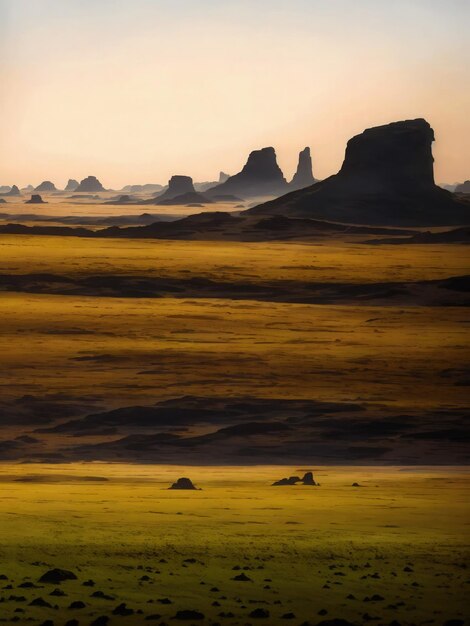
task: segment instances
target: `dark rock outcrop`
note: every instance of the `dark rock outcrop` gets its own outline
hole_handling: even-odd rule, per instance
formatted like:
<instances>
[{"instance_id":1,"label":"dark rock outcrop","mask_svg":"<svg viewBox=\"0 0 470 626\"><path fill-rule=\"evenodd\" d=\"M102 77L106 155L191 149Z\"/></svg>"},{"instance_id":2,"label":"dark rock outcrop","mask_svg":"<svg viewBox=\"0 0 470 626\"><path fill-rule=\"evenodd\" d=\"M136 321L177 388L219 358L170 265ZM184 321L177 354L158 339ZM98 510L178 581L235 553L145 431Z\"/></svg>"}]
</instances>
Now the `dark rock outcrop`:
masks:
<instances>
[{"instance_id":1,"label":"dark rock outcrop","mask_svg":"<svg viewBox=\"0 0 470 626\"><path fill-rule=\"evenodd\" d=\"M292 180L289 184L289 187L293 190L303 189L314 184L315 180L313 175L312 162L310 148L307 147L299 153L299 159L296 172Z\"/></svg>"},{"instance_id":2,"label":"dark rock outcrop","mask_svg":"<svg viewBox=\"0 0 470 626\"><path fill-rule=\"evenodd\" d=\"M173 175L169 181L167 190L157 196L157 197L145 202L154 204L163 200L169 200L188 193L196 193L192 178L188 176L178 175Z\"/></svg>"},{"instance_id":3,"label":"dark rock outcrop","mask_svg":"<svg viewBox=\"0 0 470 626\"><path fill-rule=\"evenodd\" d=\"M171 490L197 490L197 489L189 478L183 477L181 478L180 478L168 488Z\"/></svg>"},{"instance_id":4,"label":"dark rock outcrop","mask_svg":"<svg viewBox=\"0 0 470 626\"><path fill-rule=\"evenodd\" d=\"M349 140L342 168L337 174L307 188L290 193L282 197L249 210L253 214L273 214L327 219L333 221L358 224L418 226L468 224L470 214L468 206L456 196L436 185L434 181L433 168L432 143L434 139L434 131L423 118L397 122L369 129Z\"/></svg>"},{"instance_id":5,"label":"dark rock outcrop","mask_svg":"<svg viewBox=\"0 0 470 626\"><path fill-rule=\"evenodd\" d=\"M271 147L261 149L251 152L245 165L240 173L230 177L224 182L208 190L211 195L230 194L243 197L257 196L276 195L284 193L288 190L288 185L277 163L275 150Z\"/></svg>"},{"instance_id":6,"label":"dark rock outcrop","mask_svg":"<svg viewBox=\"0 0 470 626\"><path fill-rule=\"evenodd\" d=\"M46 583L55 584L59 584L64 581L69 580L76 580L77 576L73 572L66 570L56 568L46 572L39 578L39 582Z\"/></svg>"},{"instance_id":7,"label":"dark rock outcrop","mask_svg":"<svg viewBox=\"0 0 470 626\"><path fill-rule=\"evenodd\" d=\"M74 191L81 192L101 192L106 190L104 188L98 179L94 176L88 176L80 182L78 186Z\"/></svg>"},{"instance_id":8,"label":"dark rock outcrop","mask_svg":"<svg viewBox=\"0 0 470 626\"><path fill-rule=\"evenodd\" d=\"M459 193L470 194L470 180L466 180L465 182L460 184L456 186L455 191L455 193Z\"/></svg>"},{"instance_id":9,"label":"dark rock outcrop","mask_svg":"<svg viewBox=\"0 0 470 626\"><path fill-rule=\"evenodd\" d=\"M72 192L76 190L78 188L79 184L79 183L77 180L73 179L69 179L67 184L65 188L64 187L64 191L68 191Z\"/></svg>"},{"instance_id":10,"label":"dark rock outcrop","mask_svg":"<svg viewBox=\"0 0 470 626\"><path fill-rule=\"evenodd\" d=\"M34 190L34 191L41 192L52 192L57 191L57 190L54 184L50 181L43 181L42 183L37 186Z\"/></svg>"},{"instance_id":11,"label":"dark rock outcrop","mask_svg":"<svg viewBox=\"0 0 470 626\"><path fill-rule=\"evenodd\" d=\"M314 479L313 473L310 471L305 473L302 479L297 476L292 476L288 478L284 478L274 482L271 486L291 486L300 483L307 486L318 486Z\"/></svg>"},{"instance_id":12,"label":"dark rock outcrop","mask_svg":"<svg viewBox=\"0 0 470 626\"><path fill-rule=\"evenodd\" d=\"M274 482L271 486L277 486L294 485L300 482L302 482L301 481L300 477L296 476L292 476L288 478L284 478Z\"/></svg>"},{"instance_id":13,"label":"dark rock outcrop","mask_svg":"<svg viewBox=\"0 0 470 626\"><path fill-rule=\"evenodd\" d=\"M27 204L42 204L46 203L39 194L32 194L30 200L28 200L24 203Z\"/></svg>"},{"instance_id":14,"label":"dark rock outcrop","mask_svg":"<svg viewBox=\"0 0 470 626\"><path fill-rule=\"evenodd\" d=\"M225 182L229 179L230 175L222 171L220 171L219 176L219 184L221 184Z\"/></svg>"},{"instance_id":15,"label":"dark rock outcrop","mask_svg":"<svg viewBox=\"0 0 470 626\"><path fill-rule=\"evenodd\" d=\"M302 482L305 485L313 486L317 486L317 484L311 471L305 473Z\"/></svg>"}]
</instances>

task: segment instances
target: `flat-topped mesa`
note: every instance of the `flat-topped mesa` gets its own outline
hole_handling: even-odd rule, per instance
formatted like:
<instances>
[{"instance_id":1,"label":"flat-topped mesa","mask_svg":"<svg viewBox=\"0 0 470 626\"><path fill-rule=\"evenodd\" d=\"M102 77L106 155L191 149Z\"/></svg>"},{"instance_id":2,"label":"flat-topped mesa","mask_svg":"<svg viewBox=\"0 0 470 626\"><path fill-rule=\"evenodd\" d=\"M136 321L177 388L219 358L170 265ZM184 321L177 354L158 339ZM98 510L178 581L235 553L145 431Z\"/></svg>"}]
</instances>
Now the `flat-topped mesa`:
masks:
<instances>
[{"instance_id":1,"label":"flat-topped mesa","mask_svg":"<svg viewBox=\"0 0 470 626\"><path fill-rule=\"evenodd\" d=\"M241 172L233 176L228 177L226 181L208 190L211 195L232 194L243 197L274 195L278 195L284 193L288 190L288 185L281 170L278 165L275 150L271 147L267 147L262 149L251 152L246 163Z\"/></svg>"},{"instance_id":2,"label":"flat-topped mesa","mask_svg":"<svg viewBox=\"0 0 470 626\"><path fill-rule=\"evenodd\" d=\"M432 147L435 132L424 118L397 122L368 129L348 141L343 165L337 174L304 189L298 190L249 210L253 214L273 214L294 217L307 217L351 224L399 226L424 226L466 224L470 221L468 208L463 199L437 186L434 181Z\"/></svg>"},{"instance_id":3,"label":"flat-topped mesa","mask_svg":"<svg viewBox=\"0 0 470 626\"><path fill-rule=\"evenodd\" d=\"M159 194L156 198L158 201L169 200L188 193L197 193L194 187L193 180L190 176L178 175L173 175L170 179L168 184L168 188L161 194Z\"/></svg>"},{"instance_id":4,"label":"flat-topped mesa","mask_svg":"<svg viewBox=\"0 0 470 626\"><path fill-rule=\"evenodd\" d=\"M289 184L289 188L292 190L298 190L312 185L315 181L313 174L312 162L310 148L306 146L299 154L298 166L295 174L292 180Z\"/></svg>"},{"instance_id":5,"label":"flat-topped mesa","mask_svg":"<svg viewBox=\"0 0 470 626\"><path fill-rule=\"evenodd\" d=\"M45 202L39 194L32 194L30 199L25 202L25 204L44 204Z\"/></svg>"},{"instance_id":6,"label":"flat-topped mesa","mask_svg":"<svg viewBox=\"0 0 470 626\"><path fill-rule=\"evenodd\" d=\"M65 188L64 187L64 191L68 191L72 192L76 190L78 188L79 184L79 183L77 180L73 179L69 179L67 184Z\"/></svg>"},{"instance_id":7,"label":"flat-topped mesa","mask_svg":"<svg viewBox=\"0 0 470 626\"><path fill-rule=\"evenodd\" d=\"M50 181L44 181L38 185L34 190L34 191L39 192L52 192L57 191L57 190L54 184Z\"/></svg>"},{"instance_id":8,"label":"flat-topped mesa","mask_svg":"<svg viewBox=\"0 0 470 626\"><path fill-rule=\"evenodd\" d=\"M348 141L343 164L339 174L345 183L349 179L354 189L359 183L362 192L374 193L395 192L405 193L409 192L416 193L423 189L427 191L435 189L433 166L432 143L435 139L433 129L424 118L393 123L368 129Z\"/></svg>"},{"instance_id":9,"label":"flat-topped mesa","mask_svg":"<svg viewBox=\"0 0 470 626\"><path fill-rule=\"evenodd\" d=\"M78 186L75 190L77 192L101 192L106 190L104 188L98 179L94 176L88 176L80 182Z\"/></svg>"}]
</instances>

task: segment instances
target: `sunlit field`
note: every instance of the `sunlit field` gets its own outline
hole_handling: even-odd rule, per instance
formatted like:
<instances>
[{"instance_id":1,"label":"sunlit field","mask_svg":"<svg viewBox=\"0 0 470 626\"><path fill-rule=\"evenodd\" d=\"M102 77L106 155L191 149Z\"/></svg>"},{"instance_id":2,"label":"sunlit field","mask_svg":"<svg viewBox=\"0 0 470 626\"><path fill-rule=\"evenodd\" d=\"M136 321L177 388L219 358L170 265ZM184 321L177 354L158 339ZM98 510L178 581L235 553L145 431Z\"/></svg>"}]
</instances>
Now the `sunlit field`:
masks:
<instances>
[{"instance_id":1,"label":"sunlit field","mask_svg":"<svg viewBox=\"0 0 470 626\"><path fill-rule=\"evenodd\" d=\"M324 467L314 472L320 487L270 487L273 480L286 474L286 467L227 468L109 465L99 464L0 466L1 573L5 575L3 596L17 598L2 604L2 617L9 620L15 616L63 624L66 619L76 618L85 625L101 614L110 616L112 624L142 624L153 615L166 624L181 610L197 611L206 617L193 623L250 624L252 610L266 610L265 623L282 624L290 617L294 624L340 618L363 624L373 618L379 624L443 623L448 619L459 619L465 612L468 577L465 570L468 511L467 472L450 468L433 469ZM55 566L72 571L78 579L58 584L37 583L40 576ZM202 491L178 492L166 490L176 477L189 474ZM111 614L123 601L134 613L131 618ZM50 606L29 606L37 598L43 598ZM68 609L74 600L85 603L82 609ZM50 594L58 587L64 595ZM233 580L242 573L248 580ZM82 586L91 579L95 586ZM91 597L98 590L104 597ZM19 587L25 581L35 585Z\"/></svg>"}]
</instances>

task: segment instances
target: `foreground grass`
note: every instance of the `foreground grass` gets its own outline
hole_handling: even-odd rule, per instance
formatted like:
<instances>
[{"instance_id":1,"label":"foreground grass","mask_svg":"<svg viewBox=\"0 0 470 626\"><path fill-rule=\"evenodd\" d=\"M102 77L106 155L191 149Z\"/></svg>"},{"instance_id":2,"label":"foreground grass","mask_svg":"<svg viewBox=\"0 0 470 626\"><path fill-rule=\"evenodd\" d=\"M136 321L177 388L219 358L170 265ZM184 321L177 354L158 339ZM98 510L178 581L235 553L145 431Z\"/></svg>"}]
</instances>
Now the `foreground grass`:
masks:
<instances>
[{"instance_id":1,"label":"foreground grass","mask_svg":"<svg viewBox=\"0 0 470 626\"><path fill-rule=\"evenodd\" d=\"M451 467L437 470L394 468L324 468L315 473L321 487L269 487L272 480L286 475L286 467L228 468L185 468L173 466L133 466L94 463L58 466L2 465L0 471L1 572L7 576L1 596L23 596L26 601L2 603L2 618L33 618L41 623L48 618L59 624L73 617L86 625L99 615L110 615L112 624L141 624L148 615L159 614L165 624L183 608L203 612L206 623L237 624L259 622L248 615L257 607L269 611L268 624L286 623L282 616L292 612L295 624L337 617L364 624L371 617L380 625L396 620L403 624L441 623L465 614L468 577L464 568L468 523L468 473ZM32 588L18 588L26 579L36 583L41 574L55 566L75 571L79 580L60 584L66 597L50 597L54 584ZM203 490L194 492L166 491L166 487L180 475L189 475ZM112 610L123 601L136 612L130 617L112 616ZM30 601L40 596L56 608L30 607ZM77 599L87 604L80 611L66 608ZM110 600L89 597L97 589L114 598ZM232 580L241 570L251 580L244 582ZM91 577L96 583L94 588L81 585ZM90 481L90 477L107 478L106 482ZM158 602L168 597L171 605ZM351 487L355 481L364 486ZM19 607L25 613L13 613Z\"/></svg>"}]
</instances>

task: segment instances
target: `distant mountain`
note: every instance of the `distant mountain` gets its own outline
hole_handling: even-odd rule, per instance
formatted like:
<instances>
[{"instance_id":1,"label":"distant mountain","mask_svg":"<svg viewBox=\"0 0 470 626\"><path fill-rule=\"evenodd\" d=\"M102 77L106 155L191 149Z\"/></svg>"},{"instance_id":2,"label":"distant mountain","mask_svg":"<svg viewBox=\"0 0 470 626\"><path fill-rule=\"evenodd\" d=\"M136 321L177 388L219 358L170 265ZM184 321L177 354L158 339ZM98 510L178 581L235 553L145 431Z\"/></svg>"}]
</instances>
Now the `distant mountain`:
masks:
<instances>
[{"instance_id":1,"label":"distant mountain","mask_svg":"<svg viewBox=\"0 0 470 626\"><path fill-rule=\"evenodd\" d=\"M312 161L309 147L307 147L299 153L299 158L296 172L292 180L289 184L290 189L294 191L300 189L313 185L315 181L313 174Z\"/></svg>"},{"instance_id":2,"label":"distant mountain","mask_svg":"<svg viewBox=\"0 0 470 626\"><path fill-rule=\"evenodd\" d=\"M120 190L130 193L137 193L141 192L146 193L156 193L160 192L164 190L164 186L157 184L144 184L140 185L127 185Z\"/></svg>"},{"instance_id":3,"label":"distant mountain","mask_svg":"<svg viewBox=\"0 0 470 626\"><path fill-rule=\"evenodd\" d=\"M57 191L57 190L54 184L50 181L44 181L34 189L34 191L39 192L50 192Z\"/></svg>"},{"instance_id":4,"label":"distant mountain","mask_svg":"<svg viewBox=\"0 0 470 626\"><path fill-rule=\"evenodd\" d=\"M369 129L349 140L342 168L337 174L307 188L296 191L248 210L251 214L273 214L331 220L345 223L414 226L447 225L465 224L470 221L469 206L434 183L432 146L434 131L423 118L397 122Z\"/></svg>"},{"instance_id":5,"label":"distant mountain","mask_svg":"<svg viewBox=\"0 0 470 626\"><path fill-rule=\"evenodd\" d=\"M74 191L78 188L79 184L79 183L77 180L73 179L69 179L64 191L69 191L73 192Z\"/></svg>"},{"instance_id":6,"label":"distant mountain","mask_svg":"<svg viewBox=\"0 0 470 626\"><path fill-rule=\"evenodd\" d=\"M80 182L79 186L74 190L77 192L101 192L106 190L104 188L98 179L94 176L88 176Z\"/></svg>"},{"instance_id":7,"label":"distant mountain","mask_svg":"<svg viewBox=\"0 0 470 626\"><path fill-rule=\"evenodd\" d=\"M470 194L470 180L466 180L465 182L460 184L456 186L455 191L457 193L461 193Z\"/></svg>"},{"instance_id":8,"label":"distant mountain","mask_svg":"<svg viewBox=\"0 0 470 626\"><path fill-rule=\"evenodd\" d=\"M13 185L8 191L1 194L3 196L20 196L21 194L19 188L15 185Z\"/></svg>"},{"instance_id":9,"label":"distant mountain","mask_svg":"<svg viewBox=\"0 0 470 626\"><path fill-rule=\"evenodd\" d=\"M269 195L276 196L286 192L289 188L286 180L281 170L278 165L275 150L271 147L261 149L251 152L245 165L240 173L229 177L226 181L211 188L206 192L211 195L232 195L244 197L263 196Z\"/></svg>"},{"instance_id":10,"label":"distant mountain","mask_svg":"<svg viewBox=\"0 0 470 626\"><path fill-rule=\"evenodd\" d=\"M167 189L163 193L152 199L146 201L146 203L152 204L159 203L162 201L170 200L187 193L196 193L193 183L192 177L181 175L173 175L169 181Z\"/></svg>"}]
</instances>

